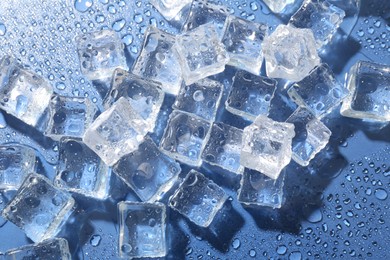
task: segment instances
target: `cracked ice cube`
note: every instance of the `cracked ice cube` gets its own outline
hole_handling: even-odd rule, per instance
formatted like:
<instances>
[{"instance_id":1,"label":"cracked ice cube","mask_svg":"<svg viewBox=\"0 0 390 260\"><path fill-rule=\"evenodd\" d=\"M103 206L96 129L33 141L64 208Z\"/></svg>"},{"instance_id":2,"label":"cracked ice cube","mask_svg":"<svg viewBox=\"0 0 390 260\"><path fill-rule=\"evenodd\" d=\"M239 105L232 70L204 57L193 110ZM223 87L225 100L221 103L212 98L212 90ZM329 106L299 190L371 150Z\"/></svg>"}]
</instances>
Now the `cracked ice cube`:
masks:
<instances>
[{"instance_id":1,"label":"cracked ice cube","mask_svg":"<svg viewBox=\"0 0 390 260\"><path fill-rule=\"evenodd\" d=\"M182 9L186 6L190 4L191 4L192 0L150 0L150 2L167 20L171 20L178 14L179 14Z\"/></svg>"}]
</instances>

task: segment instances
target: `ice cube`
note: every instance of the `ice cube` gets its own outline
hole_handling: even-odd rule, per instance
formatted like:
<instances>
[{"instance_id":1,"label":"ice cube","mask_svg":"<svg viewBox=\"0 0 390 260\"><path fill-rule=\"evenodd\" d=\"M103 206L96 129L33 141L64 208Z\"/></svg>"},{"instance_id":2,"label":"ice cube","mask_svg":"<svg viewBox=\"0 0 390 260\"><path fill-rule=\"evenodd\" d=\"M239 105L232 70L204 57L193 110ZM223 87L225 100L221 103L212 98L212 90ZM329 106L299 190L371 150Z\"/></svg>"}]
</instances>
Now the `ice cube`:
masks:
<instances>
[{"instance_id":1,"label":"ice cube","mask_svg":"<svg viewBox=\"0 0 390 260\"><path fill-rule=\"evenodd\" d=\"M262 48L266 63L266 69L268 77L277 78L283 78L292 81L299 81L306 77L314 67L320 64L320 59L317 53L315 38L314 39L313 32L309 29L294 28L293 26L287 26L282 24L278 26L272 34L263 41L263 46Z\"/></svg>"},{"instance_id":2,"label":"ice cube","mask_svg":"<svg viewBox=\"0 0 390 260\"><path fill-rule=\"evenodd\" d=\"M268 33L268 25L261 23L257 23L239 18L234 16L230 16L227 21L227 27L222 41L226 48L230 59L228 64L239 69L245 70L254 74L259 75L263 60L262 43L265 37Z\"/></svg>"},{"instance_id":3,"label":"ice cube","mask_svg":"<svg viewBox=\"0 0 390 260\"><path fill-rule=\"evenodd\" d=\"M70 97L54 95L51 99L49 106L49 119L48 124L46 128L45 135L57 141L59 141L63 136L72 137L82 137L86 129L92 122L97 111L96 105L91 102L88 98L82 97Z\"/></svg>"},{"instance_id":4,"label":"ice cube","mask_svg":"<svg viewBox=\"0 0 390 260\"><path fill-rule=\"evenodd\" d=\"M206 120L210 121L214 121L220 102L224 85L219 82L212 80L206 78L198 81L192 84L187 86L183 85L173 105L173 109L175 109L194 114Z\"/></svg>"},{"instance_id":5,"label":"ice cube","mask_svg":"<svg viewBox=\"0 0 390 260\"><path fill-rule=\"evenodd\" d=\"M225 104L227 110L232 113L243 117L252 121L259 115L268 115L270 108L270 104L276 89L277 81L266 77L257 76L244 71L238 71L235 76L228 98Z\"/></svg>"},{"instance_id":6,"label":"ice cube","mask_svg":"<svg viewBox=\"0 0 390 260\"><path fill-rule=\"evenodd\" d=\"M107 110L102 113L89 127L86 131L83 137L83 142L101 158L107 165L111 166L117 162L123 156L138 149L138 145L142 142L148 128L147 124L141 117L132 107L129 101L123 97L122 97L117 101Z\"/></svg>"},{"instance_id":7,"label":"ice cube","mask_svg":"<svg viewBox=\"0 0 390 260\"><path fill-rule=\"evenodd\" d=\"M240 160L242 166L253 169L262 173L273 179L277 179L282 169L290 162L292 154L291 147L292 140L295 134L294 131L294 125L290 123L277 122L263 115L259 115L254 122L254 123L244 128L243 134L241 155Z\"/></svg>"},{"instance_id":8,"label":"ice cube","mask_svg":"<svg viewBox=\"0 0 390 260\"><path fill-rule=\"evenodd\" d=\"M215 165L232 172L238 174L242 173L243 168L240 164L240 153L242 145L242 137L243 131L235 127L225 124L221 122L215 122L212 127L210 137L202 154L202 159L210 164Z\"/></svg>"},{"instance_id":9,"label":"ice cube","mask_svg":"<svg viewBox=\"0 0 390 260\"><path fill-rule=\"evenodd\" d=\"M167 254L166 237L166 208L164 204L160 203L150 203L128 202L118 202L119 220L119 253L120 257L129 259L138 258L160 257L163 258Z\"/></svg>"},{"instance_id":10,"label":"ice cube","mask_svg":"<svg viewBox=\"0 0 390 260\"><path fill-rule=\"evenodd\" d=\"M288 94L295 103L310 110L316 117L321 118L331 112L335 107L339 105L348 94L348 90L341 84L336 79L332 71L327 64L322 64L316 67L309 75L302 80L296 83L288 90Z\"/></svg>"},{"instance_id":11,"label":"ice cube","mask_svg":"<svg viewBox=\"0 0 390 260\"><path fill-rule=\"evenodd\" d=\"M275 208L281 208L283 201L283 188L285 175L283 171L276 180L256 171L248 169L245 169L241 180L240 187L238 194L238 201L243 204L249 206L263 206Z\"/></svg>"},{"instance_id":12,"label":"ice cube","mask_svg":"<svg viewBox=\"0 0 390 260\"><path fill-rule=\"evenodd\" d=\"M292 142L292 159L299 164L303 166L307 166L317 153L321 151L328 143L331 135L331 131L307 109L300 106L286 121L286 122L294 124L296 134Z\"/></svg>"},{"instance_id":13,"label":"ice cube","mask_svg":"<svg viewBox=\"0 0 390 260\"><path fill-rule=\"evenodd\" d=\"M72 260L71 255L69 251L69 248L67 240L62 238L53 238L55 239L46 240L40 243L23 246L17 248L11 249L6 252L4 256L6 260L17 259L21 259L25 260L30 259L34 259L57 260Z\"/></svg>"},{"instance_id":14,"label":"ice cube","mask_svg":"<svg viewBox=\"0 0 390 260\"><path fill-rule=\"evenodd\" d=\"M127 98L133 108L145 121L148 126L148 131L153 132L156 122L157 117L164 99L164 93L161 89L161 84L143 79L136 75L127 72L121 69L117 69L114 74L112 86L110 93L106 97L104 103L105 108L107 109L116 101L121 97Z\"/></svg>"},{"instance_id":15,"label":"ice cube","mask_svg":"<svg viewBox=\"0 0 390 260\"><path fill-rule=\"evenodd\" d=\"M70 138L62 138L59 145L59 162L57 166L57 174L54 183L55 186L64 190L77 193L86 196L98 199L106 199L108 195L111 171L92 150L89 149L80 139Z\"/></svg>"},{"instance_id":16,"label":"ice cube","mask_svg":"<svg viewBox=\"0 0 390 260\"><path fill-rule=\"evenodd\" d=\"M177 15L178 15L183 8L188 5L191 4L192 0L150 0L150 2L167 20L171 20Z\"/></svg>"},{"instance_id":17,"label":"ice cube","mask_svg":"<svg viewBox=\"0 0 390 260\"><path fill-rule=\"evenodd\" d=\"M200 166L202 162L200 157L209 137L210 128L211 126L209 122L194 115L179 111L173 111L170 116L169 120L160 144L160 149L169 156L175 159L192 166Z\"/></svg>"},{"instance_id":18,"label":"ice cube","mask_svg":"<svg viewBox=\"0 0 390 260\"><path fill-rule=\"evenodd\" d=\"M150 26L145 33L145 37L141 51L133 67L132 72L141 77L150 80L160 82L163 90L167 93L177 95L181 86L182 80L182 74L178 57L173 48L176 41L176 37L166 32L160 30L153 26Z\"/></svg>"},{"instance_id":19,"label":"ice cube","mask_svg":"<svg viewBox=\"0 0 390 260\"><path fill-rule=\"evenodd\" d=\"M10 144L6 145L0 145L0 190L17 190L20 186L28 174L35 171L36 163L36 156L35 151L31 148L23 145L15 144Z\"/></svg>"},{"instance_id":20,"label":"ice cube","mask_svg":"<svg viewBox=\"0 0 390 260\"><path fill-rule=\"evenodd\" d=\"M52 238L57 235L64 223L68 218L72 211L74 200L69 194L54 187L48 179L42 175L33 173L27 176L25 180L15 196L3 210L2 214L4 218L11 222L25 231L26 236L35 242L40 242L46 239Z\"/></svg>"},{"instance_id":21,"label":"ice cube","mask_svg":"<svg viewBox=\"0 0 390 260\"><path fill-rule=\"evenodd\" d=\"M181 170L179 163L161 152L153 141L148 137L146 137L144 142L140 144L139 149L125 156L113 167L113 171L135 192L142 201L148 201L153 202L161 199L164 195L175 183Z\"/></svg>"},{"instance_id":22,"label":"ice cube","mask_svg":"<svg viewBox=\"0 0 390 260\"><path fill-rule=\"evenodd\" d=\"M214 26L210 23L208 24L202 25L191 31L186 32L179 36L175 45L175 48L179 57L180 65L182 69L182 74L186 85L190 85L201 79L224 71L225 67L229 60L225 47L220 40Z\"/></svg>"},{"instance_id":23,"label":"ice cube","mask_svg":"<svg viewBox=\"0 0 390 260\"><path fill-rule=\"evenodd\" d=\"M81 71L88 79L93 80L110 78L116 68L121 68L128 71L128 68L124 51L124 45L115 31L109 30L105 30L91 32L83 35L76 38L76 42L78 49L78 55L79 55Z\"/></svg>"},{"instance_id":24,"label":"ice cube","mask_svg":"<svg viewBox=\"0 0 390 260\"><path fill-rule=\"evenodd\" d=\"M227 196L222 188L199 172L191 170L181 184L169 201L169 206L184 216L197 225L203 227L207 227L210 225L218 211L221 209L227 198Z\"/></svg>"},{"instance_id":25,"label":"ice cube","mask_svg":"<svg viewBox=\"0 0 390 260\"><path fill-rule=\"evenodd\" d=\"M272 12L277 13L281 13L285 10L287 6L295 3L297 1L295 0L263 0L264 3L269 7Z\"/></svg>"},{"instance_id":26,"label":"ice cube","mask_svg":"<svg viewBox=\"0 0 390 260\"><path fill-rule=\"evenodd\" d=\"M48 106L53 90L49 83L37 74L22 67L19 62L9 56L5 56L0 61L0 108L24 122L34 127L39 127L41 124L44 117L44 113Z\"/></svg>"},{"instance_id":27,"label":"ice cube","mask_svg":"<svg viewBox=\"0 0 390 260\"><path fill-rule=\"evenodd\" d=\"M390 104L389 93L390 71L390 66L382 64L366 61L358 61L351 69L348 74L347 87L350 92L350 94L343 102L341 109L341 113L343 116L362 119L384 122L390 121Z\"/></svg>"}]
</instances>

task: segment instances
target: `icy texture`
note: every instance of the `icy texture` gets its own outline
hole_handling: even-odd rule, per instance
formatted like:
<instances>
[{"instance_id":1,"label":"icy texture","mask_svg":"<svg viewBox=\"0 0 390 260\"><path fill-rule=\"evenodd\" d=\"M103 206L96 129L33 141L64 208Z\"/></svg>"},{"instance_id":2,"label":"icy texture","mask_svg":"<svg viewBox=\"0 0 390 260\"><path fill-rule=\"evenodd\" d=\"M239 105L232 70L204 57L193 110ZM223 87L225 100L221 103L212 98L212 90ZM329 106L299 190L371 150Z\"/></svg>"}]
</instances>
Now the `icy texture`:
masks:
<instances>
[{"instance_id":1,"label":"icy texture","mask_svg":"<svg viewBox=\"0 0 390 260\"><path fill-rule=\"evenodd\" d=\"M167 93L177 95L181 86L182 80L181 69L177 55L173 48L176 40L174 35L164 32L153 26L150 26L145 33L145 37L141 51L133 67L132 72L137 75L149 80L160 82L163 90Z\"/></svg>"},{"instance_id":2,"label":"icy texture","mask_svg":"<svg viewBox=\"0 0 390 260\"><path fill-rule=\"evenodd\" d=\"M242 143L242 135L243 131L235 127L225 124L221 122L217 122L212 125L210 137L204 150L202 154L202 159L210 164L218 166L222 168L238 174L242 172L243 168L240 164L240 154Z\"/></svg>"},{"instance_id":3,"label":"icy texture","mask_svg":"<svg viewBox=\"0 0 390 260\"><path fill-rule=\"evenodd\" d=\"M46 128L45 135L46 135L55 140L58 141L64 136L69 137L82 137L86 129L92 122L97 111L96 105L91 102L88 98L80 97L69 97L54 95L51 100L49 106L49 119L48 124Z\"/></svg>"},{"instance_id":4,"label":"icy texture","mask_svg":"<svg viewBox=\"0 0 390 260\"><path fill-rule=\"evenodd\" d=\"M328 43L336 32L338 28L342 22L345 16L345 12L341 9L333 5L326 1L318 0L305 0L305 1L298 11L292 16L288 23L298 28L306 28L311 29L313 33L317 43L318 48Z\"/></svg>"},{"instance_id":5,"label":"icy texture","mask_svg":"<svg viewBox=\"0 0 390 260\"><path fill-rule=\"evenodd\" d=\"M294 130L294 124L277 122L263 115L259 115L254 122L254 123L244 128L240 161L243 166L252 169L259 171L272 178L277 179L282 169L290 162L292 153L291 148L292 139L295 135Z\"/></svg>"},{"instance_id":6,"label":"icy texture","mask_svg":"<svg viewBox=\"0 0 390 260\"><path fill-rule=\"evenodd\" d=\"M288 90L288 94L294 102L301 106L305 107L311 111L316 117L320 118L331 112L335 107L339 105L348 94L348 90L336 80L332 71L327 64L322 64L316 67L310 74L302 80L296 83Z\"/></svg>"},{"instance_id":7,"label":"icy texture","mask_svg":"<svg viewBox=\"0 0 390 260\"><path fill-rule=\"evenodd\" d=\"M190 85L201 79L224 71L225 67L229 60L228 55L224 46L220 41L217 32L212 24L206 24L200 26L193 30L178 36L176 44L176 50L178 54L182 70L182 74L186 85Z\"/></svg>"},{"instance_id":8,"label":"icy texture","mask_svg":"<svg viewBox=\"0 0 390 260\"><path fill-rule=\"evenodd\" d=\"M217 110L219 106L222 95L223 88L223 84L219 82L213 80L207 79L200 80L188 86L183 85L173 105L173 108L179 110L190 113L194 114L206 120L210 121L214 121L216 114Z\"/></svg>"},{"instance_id":9,"label":"icy texture","mask_svg":"<svg viewBox=\"0 0 390 260\"><path fill-rule=\"evenodd\" d=\"M36 161L36 156L35 151L31 148L17 144L11 144L7 145L0 145L0 190L17 190L20 186L28 174L35 171Z\"/></svg>"},{"instance_id":10,"label":"icy texture","mask_svg":"<svg viewBox=\"0 0 390 260\"><path fill-rule=\"evenodd\" d=\"M282 13L287 6L291 4L295 3L296 0L263 0L264 3L270 8L272 12L277 13Z\"/></svg>"},{"instance_id":11,"label":"icy texture","mask_svg":"<svg viewBox=\"0 0 390 260\"><path fill-rule=\"evenodd\" d=\"M78 193L90 197L100 199L104 199L108 196L111 171L101 160L97 155L78 139L68 138L64 138L60 140L59 151L59 163L57 167L57 175L54 182L55 186L68 191Z\"/></svg>"},{"instance_id":12,"label":"icy texture","mask_svg":"<svg viewBox=\"0 0 390 260\"><path fill-rule=\"evenodd\" d=\"M69 194L55 188L48 179L39 174L29 174L15 196L5 208L2 213L3 217L11 222L25 231L25 235L35 242L39 242L56 236L72 211L74 200Z\"/></svg>"},{"instance_id":13,"label":"icy texture","mask_svg":"<svg viewBox=\"0 0 390 260\"><path fill-rule=\"evenodd\" d=\"M239 69L245 70L254 74L259 75L263 60L263 54L261 45L265 37L268 33L268 25L261 23L256 23L233 16L229 16L227 23L227 27L222 41L225 46L230 58L228 65L237 67Z\"/></svg>"},{"instance_id":14,"label":"icy texture","mask_svg":"<svg viewBox=\"0 0 390 260\"><path fill-rule=\"evenodd\" d=\"M309 29L301 29L290 26L283 25L279 25L273 33L268 37L266 37L263 43L263 51L266 62L266 69L268 77L277 78L282 78L293 81L299 81L306 77L314 67L320 64L320 59L317 53L315 40L312 31Z\"/></svg>"},{"instance_id":15,"label":"icy texture","mask_svg":"<svg viewBox=\"0 0 390 260\"><path fill-rule=\"evenodd\" d=\"M138 150L129 154L124 157L113 167L113 171L135 192L142 201L156 201L161 199L164 195L175 183L181 170L179 163L178 163L166 155L160 152L160 151L154 142L149 138L145 138L145 141L140 145Z\"/></svg>"},{"instance_id":16,"label":"icy texture","mask_svg":"<svg viewBox=\"0 0 390 260\"><path fill-rule=\"evenodd\" d=\"M193 0L150 0L150 3L168 20L172 20L185 6L190 4Z\"/></svg>"},{"instance_id":17,"label":"icy texture","mask_svg":"<svg viewBox=\"0 0 390 260\"><path fill-rule=\"evenodd\" d=\"M122 97L117 101L107 110L102 113L90 126L86 131L83 138L83 142L99 156L107 165L111 166L117 162L123 156L138 149L138 145L142 142L148 128L145 122L132 107L128 100Z\"/></svg>"},{"instance_id":18,"label":"icy texture","mask_svg":"<svg viewBox=\"0 0 390 260\"><path fill-rule=\"evenodd\" d=\"M283 200L283 192L284 180L285 174L283 173L275 180L259 172L249 169L245 169L241 181L241 186L238 192L238 201L243 204L249 206L263 206L275 208L281 208Z\"/></svg>"},{"instance_id":19,"label":"icy texture","mask_svg":"<svg viewBox=\"0 0 390 260\"><path fill-rule=\"evenodd\" d=\"M328 144L331 133L331 131L307 109L300 107L286 120L286 122L294 124L296 134L292 142L292 159L299 164L303 166L307 166L314 157L319 152Z\"/></svg>"},{"instance_id":20,"label":"icy texture","mask_svg":"<svg viewBox=\"0 0 390 260\"><path fill-rule=\"evenodd\" d=\"M14 59L8 56L6 56L0 60L0 108L24 122L32 126L38 126L43 117L44 113L48 106L53 90L51 86L43 78L31 71L25 69Z\"/></svg>"},{"instance_id":21,"label":"icy texture","mask_svg":"<svg viewBox=\"0 0 390 260\"><path fill-rule=\"evenodd\" d=\"M124 52L124 46L119 37L113 30L102 30L100 31L93 32L77 37L76 40L77 44L81 70L84 75L91 80L103 79L111 77L116 68L121 68L128 71L128 69Z\"/></svg>"},{"instance_id":22,"label":"icy texture","mask_svg":"<svg viewBox=\"0 0 390 260\"><path fill-rule=\"evenodd\" d=\"M6 260L18 259L23 260L34 259L41 260L39 259L52 260L72 260L71 255L69 251L69 248L67 240L60 238L53 238L55 239L46 240L41 243L28 245L9 250L5 254L4 256Z\"/></svg>"},{"instance_id":23,"label":"icy texture","mask_svg":"<svg viewBox=\"0 0 390 260\"><path fill-rule=\"evenodd\" d=\"M200 157L209 137L210 123L198 117L179 111L173 111L170 116L168 124L165 130L163 138L161 139L160 148L164 153L175 159L192 166L200 166L202 162Z\"/></svg>"},{"instance_id":24,"label":"icy texture","mask_svg":"<svg viewBox=\"0 0 390 260\"><path fill-rule=\"evenodd\" d=\"M227 196L223 189L202 174L194 170L191 170L175 193L170 199L169 206L184 216L197 225L204 227L208 227L211 223L217 213L222 207L227 198Z\"/></svg>"},{"instance_id":25,"label":"icy texture","mask_svg":"<svg viewBox=\"0 0 390 260\"><path fill-rule=\"evenodd\" d=\"M149 81L127 72L121 69L117 69L114 74L114 76L111 91L106 97L104 105L107 109L116 101L121 97L127 98L133 108L145 121L148 126L148 130L152 132L154 128L159 111L164 99L164 92L160 89L161 85L155 82Z\"/></svg>"},{"instance_id":26,"label":"icy texture","mask_svg":"<svg viewBox=\"0 0 390 260\"><path fill-rule=\"evenodd\" d=\"M252 74L244 71L238 71L235 76L228 98L225 104L227 110L232 113L246 118L253 121L259 114L268 115L271 101L274 95L276 89L277 81L266 77L258 76Z\"/></svg>"},{"instance_id":27,"label":"icy texture","mask_svg":"<svg viewBox=\"0 0 390 260\"><path fill-rule=\"evenodd\" d=\"M119 253L120 257L130 259L136 258L159 257L163 257L167 254L166 237L166 208L164 204L160 203L149 203L127 202L118 202L119 220Z\"/></svg>"},{"instance_id":28,"label":"icy texture","mask_svg":"<svg viewBox=\"0 0 390 260\"><path fill-rule=\"evenodd\" d=\"M378 121L390 121L390 100L389 96L390 72L390 66L366 61L358 61L351 69L348 74L347 87L350 92L350 94L343 102L341 109L341 114L348 117Z\"/></svg>"}]
</instances>

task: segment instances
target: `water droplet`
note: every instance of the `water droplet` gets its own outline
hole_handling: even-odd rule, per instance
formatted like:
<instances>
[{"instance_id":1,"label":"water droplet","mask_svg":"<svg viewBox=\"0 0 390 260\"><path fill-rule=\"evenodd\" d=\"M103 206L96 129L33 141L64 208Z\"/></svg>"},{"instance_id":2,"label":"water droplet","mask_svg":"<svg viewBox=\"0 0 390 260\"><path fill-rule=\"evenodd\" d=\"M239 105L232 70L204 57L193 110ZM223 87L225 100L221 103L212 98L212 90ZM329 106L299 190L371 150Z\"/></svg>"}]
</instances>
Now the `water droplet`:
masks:
<instances>
[{"instance_id":1,"label":"water droplet","mask_svg":"<svg viewBox=\"0 0 390 260\"><path fill-rule=\"evenodd\" d=\"M234 249L238 249L240 247L241 243L239 239L235 239L232 244L232 245Z\"/></svg>"},{"instance_id":2,"label":"water droplet","mask_svg":"<svg viewBox=\"0 0 390 260\"><path fill-rule=\"evenodd\" d=\"M122 38L122 40L125 45L129 45L133 43L133 36L131 34L127 34L128 35L124 35Z\"/></svg>"},{"instance_id":3,"label":"water droplet","mask_svg":"<svg viewBox=\"0 0 390 260\"><path fill-rule=\"evenodd\" d=\"M115 21L112 26L113 29L118 32L122 30L126 23L125 19L122 19Z\"/></svg>"},{"instance_id":4,"label":"water droplet","mask_svg":"<svg viewBox=\"0 0 390 260\"><path fill-rule=\"evenodd\" d=\"M253 249L252 248L249 252L249 254L251 257L255 257L256 255L256 251Z\"/></svg>"},{"instance_id":5,"label":"water droplet","mask_svg":"<svg viewBox=\"0 0 390 260\"><path fill-rule=\"evenodd\" d=\"M90 244L95 247L96 247L100 244L101 238L101 236L99 235L93 235L90 240Z\"/></svg>"},{"instance_id":6,"label":"water droplet","mask_svg":"<svg viewBox=\"0 0 390 260\"><path fill-rule=\"evenodd\" d=\"M277 247L277 250L276 250L279 255L284 255L287 251L287 247L283 245L281 245Z\"/></svg>"},{"instance_id":7,"label":"water droplet","mask_svg":"<svg viewBox=\"0 0 390 260\"><path fill-rule=\"evenodd\" d=\"M293 251L295 252L291 252L289 255L289 260L300 260L302 259L302 255L301 252L297 251Z\"/></svg>"},{"instance_id":8,"label":"water droplet","mask_svg":"<svg viewBox=\"0 0 390 260\"><path fill-rule=\"evenodd\" d=\"M141 14L137 14L135 15L134 16L134 21L139 24L143 22L143 18Z\"/></svg>"},{"instance_id":9,"label":"water droplet","mask_svg":"<svg viewBox=\"0 0 390 260\"><path fill-rule=\"evenodd\" d=\"M375 190L375 197L380 200L385 200L388 196L387 191L381 188L379 188Z\"/></svg>"},{"instance_id":10,"label":"water droplet","mask_svg":"<svg viewBox=\"0 0 390 260\"><path fill-rule=\"evenodd\" d=\"M74 6L77 11L82 12L86 12L93 4L93 0L75 0Z\"/></svg>"},{"instance_id":11,"label":"water droplet","mask_svg":"<svg viewBox=\"0 0 390 260\"><path fill-rule=\"evenodd\" d=\"M4 24L0 22L0 36L4 36L6 33L6 26Z\"/></svg>"}]
</instances>

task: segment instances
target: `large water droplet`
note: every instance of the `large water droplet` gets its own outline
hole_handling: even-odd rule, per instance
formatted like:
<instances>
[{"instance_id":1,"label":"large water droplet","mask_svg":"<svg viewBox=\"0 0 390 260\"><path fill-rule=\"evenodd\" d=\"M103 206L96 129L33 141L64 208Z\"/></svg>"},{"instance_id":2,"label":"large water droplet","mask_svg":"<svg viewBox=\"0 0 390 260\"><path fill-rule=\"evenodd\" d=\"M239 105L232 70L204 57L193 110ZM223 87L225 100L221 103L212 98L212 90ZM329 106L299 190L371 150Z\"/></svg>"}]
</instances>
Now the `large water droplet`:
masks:
<instances>
[{"instance_id":1,"label":"large water droplet","mask_svg":"<svg viewBox=\"0 0 390 260\"><path fill-rule=\"evenodd\" d=\"M90 240L90 244L95 247L96 247L100 244L101 238L101 236L99 235L93 235Z\"/></svg>"},{"instance_id":2,"label":"large water droplet","mask_svg":"<svg viewBox=\"0 0 390 260\"><path fill-rule=\"evenodd\" d=\"M387 192L385 192L387 191L381 188L379 188L375 190L375 197L380 200L385 200L388 196Z\"/></svg>"},{"instance_id":3,"label":"large water droplet","mask_svg":"<svg viewBox=\"0 0 390 260\"><path fill-rule=\"evenodd\" d=\"M75 9L79 11L80 12L86 12L93 4L93 0L75 0L75 4L74 5Z\"/></svg>"}]
</instances>

